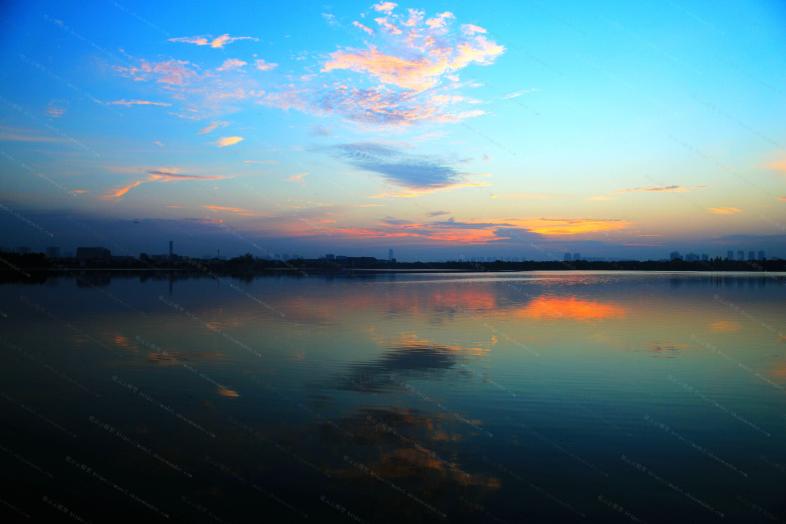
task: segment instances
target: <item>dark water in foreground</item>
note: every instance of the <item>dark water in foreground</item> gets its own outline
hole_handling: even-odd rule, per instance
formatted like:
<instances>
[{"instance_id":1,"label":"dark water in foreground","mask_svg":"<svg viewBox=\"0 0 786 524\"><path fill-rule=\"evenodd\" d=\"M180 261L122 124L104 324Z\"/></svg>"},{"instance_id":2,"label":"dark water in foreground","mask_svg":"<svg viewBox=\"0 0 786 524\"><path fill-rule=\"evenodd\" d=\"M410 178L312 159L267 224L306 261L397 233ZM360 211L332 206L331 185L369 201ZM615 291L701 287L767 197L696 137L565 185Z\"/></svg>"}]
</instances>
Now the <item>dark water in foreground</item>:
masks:
<instances>
[{"instance_id":1,"label":"dark water in foreground","mask_svg":"<svg viewBox=\"0 0 786 524\"><path fill-rule=\"evenodd\" d=\"M254 280L144 279L132 276L53 279L41 285L0 285L0 521L38 521L329 522L784 522L786 513L786 280L783 276L550 272L513 274L401 274L349 278L269 277Z\"/></svg>"}]
</instances>

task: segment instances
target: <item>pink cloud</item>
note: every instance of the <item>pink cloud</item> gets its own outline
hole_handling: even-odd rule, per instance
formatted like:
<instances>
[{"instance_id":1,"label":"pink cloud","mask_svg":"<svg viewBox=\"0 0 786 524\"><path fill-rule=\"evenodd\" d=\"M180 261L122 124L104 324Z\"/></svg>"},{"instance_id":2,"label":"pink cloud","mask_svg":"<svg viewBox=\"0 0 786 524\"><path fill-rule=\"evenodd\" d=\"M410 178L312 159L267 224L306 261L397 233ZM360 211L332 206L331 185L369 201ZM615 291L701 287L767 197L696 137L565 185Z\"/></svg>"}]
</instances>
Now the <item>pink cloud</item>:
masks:
<instances>
[{"instance_id":1,"label":"pink cloud","mask_svg":"<svg viewBox=\"0 0 786 524\"><path fill-rule=\"evenodd\" d=\"M150 62L145 60L141 60L138 66L116 66L116 70L138 81L148 80L152 79L159 83L181 86L198 77L198 74L188 61L173 59L159 62Z\"/></svg>"},{"instance_id":2,"label":"pink cloud","mask_svg":"<svg viewBox=\"0 0 786 524\"><path fill-rule=\"evenodd\" d=\"M204 176L181 173L179 168L167 167L161 167L154 169L148 170L145 178L136 180L125 185L110 191L101 197L103 200L118 200L123 198L133 189L145 183L158 182L172 182L193 180L197 181L218 180L225 178L222 176Z\"/></svg>"},{"instance_id":3,"label":"pink cloud","mask_svg":"<svg viewBox=\"0 0 786 524\"><path fill-rule=\"evenodd\" d=\"M372 29L365 25L357 21L353 21L352 25L360 29L370 35L373 35L374 33L373 29Z\"/></svg>"},{"instance_id":4,"label":"pink cloud","mask_svg":"<svg viewBox=\"0 0 786 524\"><path fill-rule=\"evenodd\" d=\"M246 36L233 37L228 34L224 34L217 37L207 36L198 36L184 37L170 38L169 41L179 43L186 43L201 46L209 46L212 48L222 48L231 43L244 40L258 41L258 38L254 37Z\"/></svg>"},{"instance_id":5,"label":"pink cloud","mask_svg":"<svg viewBox=\"0 0 786 524\"><path fill-rule=\"evenodd\" d=\"M143 105L150 106L156 106L167 107L172 105L169 103L161 102L138 99L130 100L122 99L109 102L110 105L133 106Z\"/></svg>"},{"instance_id":6,"label":"pink cloud","mask_svg":"<svg viewBox=\"0 0 786 524\"><path fill-rule=\"evenodd\" d=\"M229 125L229 122L223 121L213 121L199 131L199 134L208 134L217 129L225 127Z\"/></svg>"},{"instance_id":7,"label":"pink cloud","mask_svg":"<svg viewBox=\"0 0 786 524\"><path fill-rule=\"evenodd\" d=\"M244 140L244 137L238 136L229 136L227 137L221 137L216 141L216 145L222 148L234 145Z\"/></svg>"},{"instance_id":8,"label":"pink cloud","mask_svg":"<svg viewBox=\"0 0 786 524\"><path fill-rule=\"evenodd\" d=\"M488 32L485 28L472 24L465 24L461 26L461 28L463 33L468 35L479 34L484 34Z\"/></svg>"},{"instance_id":9,"label":"pink cloud","mask_svg":"<svg viewBox=\"0 0 786 524\"><path fill-rule=\"evenodd\" d=\"M270 71L278 67L277 63L266 62L264 59L256 59L256 69L264 72L266 71Z\"/></svg>"},{"instance_id":10,"label":"pink cloud","mask_svg":"<svg viewBox=\"0 0 786 524\"><path fill-rule=\"evenodd\" d=\"M395 8L398 4L388 1L384 1L376 4L371 7L376 11L386 13L391 13Z\"/></svg>"},{"instance_id":11,"label":"pink cloud","mask_svg":"<svg viewBox=\"0 0 786 524\"><path fill-rule=\"evenodd\" d=\"M231 71L241 69L248 63L244 61L239 59L231 58L224 61L222 65L216 70L221 71Z\"/></svg>"}]
</instances>

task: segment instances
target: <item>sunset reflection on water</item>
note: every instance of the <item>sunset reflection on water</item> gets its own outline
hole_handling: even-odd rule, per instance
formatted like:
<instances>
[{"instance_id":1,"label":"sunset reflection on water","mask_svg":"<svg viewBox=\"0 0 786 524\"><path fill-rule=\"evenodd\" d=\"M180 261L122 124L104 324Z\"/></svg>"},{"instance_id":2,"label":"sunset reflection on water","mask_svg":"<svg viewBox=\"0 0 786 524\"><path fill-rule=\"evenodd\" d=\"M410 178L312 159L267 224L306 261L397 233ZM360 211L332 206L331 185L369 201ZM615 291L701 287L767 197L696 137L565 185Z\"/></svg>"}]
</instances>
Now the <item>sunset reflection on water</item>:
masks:
<instances>
[{"instance_id":1,"label":"sunset reflection on water","mask_svg":"<svg viewBox=\"0 0 786 524\"><path fill-rule=\"evenodd\" d=\"M98 521L122 506L134 519L158 519L148 508L124 497L91 500L92 484L61 457L66 456L88 465L170 514L193 520L195 508L171 497L172 489L229 522L260 510L276 522L308 517L322 522L349 515L366 522L485 521L611 522L617 516L609 500L645 521L656 522L678 511L694 522L714 521L718 515L668 486L676 486L733 520L744 521L752 511L739 497L784 516L781 465L785 464L786 403L784 279L779 277L604 273L526 273L277 277L219 282L208 279L135 279L129 276L106 278L93 287L60 278L56 286L0 285L6 303L16 304L5 321L2 378L6 417L0 444L67 482L51 482L18 460L9 462L4 476L15 479L14 500L26 502L44 491Z\"/></svg>"}]
</instances>

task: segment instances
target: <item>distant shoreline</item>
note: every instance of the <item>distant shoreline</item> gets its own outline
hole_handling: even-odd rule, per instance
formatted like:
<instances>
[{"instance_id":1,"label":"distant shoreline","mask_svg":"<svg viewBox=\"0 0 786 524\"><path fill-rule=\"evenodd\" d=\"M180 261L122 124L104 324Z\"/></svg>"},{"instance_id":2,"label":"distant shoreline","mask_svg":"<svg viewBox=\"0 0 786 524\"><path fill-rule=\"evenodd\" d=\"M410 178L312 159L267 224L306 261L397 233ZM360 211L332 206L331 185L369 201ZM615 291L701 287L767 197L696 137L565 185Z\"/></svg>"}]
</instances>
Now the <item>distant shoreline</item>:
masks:
<instances>
[{"instance_id":1,"label":"distant shoreline","mask_svg":"<svg viewBox=\"0 0 786 524\"><path fill-rule=\"evenodd\" d=\"M456 261L434 262L400 262L393 260L382 260L371 257L345 257L310 259L270 260L247 255L230 259L198 259L174 255L164 258L105 257L88 259L62 258L51 259L42 254L26 254L0 253L0 280L39 280L48 276L87 273L142 274L169 273L181 275L232 276L243 278L266 275L297 275L320 274L334 275L438 273L501 273L547 271L571 272L614 271L620 272L755 273L765 274L786 272L786 260L776 259L746 260L729 260L718 258L706 260L592 261L581 260L565 261L496 261L478 262Z\"/></svg>"}]
</instances>

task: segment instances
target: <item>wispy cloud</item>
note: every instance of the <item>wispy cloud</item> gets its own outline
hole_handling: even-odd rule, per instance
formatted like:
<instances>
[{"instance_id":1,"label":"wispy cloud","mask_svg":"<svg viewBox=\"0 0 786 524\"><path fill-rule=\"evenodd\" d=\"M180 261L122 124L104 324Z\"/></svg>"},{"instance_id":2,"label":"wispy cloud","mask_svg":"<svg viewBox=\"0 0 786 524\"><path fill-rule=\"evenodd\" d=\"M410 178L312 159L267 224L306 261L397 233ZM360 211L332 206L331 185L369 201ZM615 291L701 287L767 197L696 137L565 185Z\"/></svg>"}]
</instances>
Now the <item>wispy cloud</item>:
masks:
<instances>
[{"instance_id":1,"label":"wispy cloud","mask_svg":"<svg viewBox=\"0 0 786 524\"><path fill-rule=\"evenodd\" d=\"M481 181L479 182L459 182L447 184L439 186L431 187L412 188L404 190L385 192L372 195L368 198L380 199L397 198L417 198L434 192L467 188L472 188L487 187L491 184L487 182Z\"/></svg>"},{"instance_id":2,"label":"wispy cloud","mask_svg":"<svg viewBox=\"0 0 786 524\"><path fill-rule=\"evenodd\" d=\"M229 122L223 121L214 121L209 124L201 129L198 134L208 134L217 129L225 127L229 125Z\"/></svg>"},{"instance_id":3,"label":"wispy cloud","mask_svg":"<svg viewBox=\"0 0 786 524\"><path fill-rule=\"evenodd\" d=\"M168 107L172 105L172 104L164 102L146 100L142 99L133 99L131 100L122 99L109 102L110 105L131 106L151 106Z\"/></svg>"},{"instance_id":4,"label":"wispy cloud","mask_svg":"<svg viewBox=\"0 0 786 524\"><path fill-rule=\"evenodd\" d=\"M67 141L63 138L55 136L41 134L37 131L23 128L16 128L5 126L0 126L0 141L11 142L27 142L56 143Z\"/></svg>"},{"instance_id":5,"label":"wispy cloud","mask_svg":"<svg viewBox=\"0 0 786 524\"><path fill-rule=\"evenodd\" d=\"M651 192L658 193L669 192L682 193L707 187L703 185L693 186L669 185L665 186L660 186L638 187L622 189L615 191L618 193L645 192Z\"/></svg>"},{"instance_id":6,"label":"wispy cloud","mask_svg":"<svg viewBox=\"0 0 786 524\"><path fill-rule=\"evenodd\" d=\"M66 112L66 108L62 105L58 103L53 101L48 104L46 112L49 117L54 118L60 118L64 116Z\"/></svg>"},{"instance_id":7,"label":"wispy cloud","mask_svg":"<svg viewBox=\"0 0 786 524\"><path fill-rule=\"evenodd\" d=\"M363 31L369 35L373 35L374 34L374 30L358 21L353 21L352 24L359 29Z\"/></svg>"},{"instance_id":8,"label":"wispy cloud","mask_svg":"<svg viewBox=\"0 0 786 524\"><path fill-rule=\"evenodd\" d=\"M211 211L223 213L228 213L243 216L253 216L256 214L254 211L242 208L216 205L203 205L202 207Z\"/></svg>"},{"instance_id":9,"label":"wispy cloud","mask_svg":"<svg viewBox=\"0 0 786 524\"><path fill-rule=\"evenodd\" d=\"M304 179L310 174L307 172L301 172L303 173L299 173L289 176L287 179L288 181L301 184L304 183Z\"/></svg>"},{"instance_id":10,"label":"wispy cloud","mask_svg":"<svg viewBox=\"0 0 786 524\"><path fill-rule=\"evenodd\" d=\"M217 180L226 178L222 176L206 176L182 173L180 168L168 167L159 167L161 168L151 169L147 171L145 178L136 180L113 190L101 197L106 200L118 200L126 196L129 191L145 183L158 182L198 181Z\"/></svg>"},{"instance_id":11,"label":"wispy cloud","mask_svg":"<svg viewBox=\"0 0 786 524\"><path fill-rule=\"evenodd\" d=\"M268 62L263 59L257 59L255 62L255 66L257 70L265 72L274 70L278 67L277 63Z\"/></svg>"},{"instance_id":12,"label":"wispy cloud","mask_svg":"<svg viewBox=\"0 0 786 524\"><path fill-rule=\"evenodd\" d=\"M177 60L173 59L155 62L148 61L143 59L137 65L123 66L115 66L116 71L137 81L153 80L159 83L172 86L181 86L198 77L197 69L190 62L183 60Z\"/></svg>"},{"instance_id":13,"label":"wispy cloud","mask_svg":"<svg viewBox=\"0 0 786 524\"><path fill-rule=\"evenodd\" d=\"M222 137L217 140L216 143L217 146L222 148L234 145L239 143L244 140L244 137L238 136L229 136L227 137Z\"/></svg>"},{"instance_id":14,"label":"wispy cloud","mask_svg":"<svg viewBox=\"0 0 786 524\"><path fill-rule=\"evenodd\" d=\"M228 34L224 34L216 37L210 35L204 36L195 36L171 38L167 41L179 43L185 43L200 46L209 46L212 48L220 49L232 43L243 40L258 41L258 38L249 36L231 36Z\"/></svg>"},{"instance_id":15,"label":"wispy cloud","mask_svg":"<svg viewBox=\"0 0 786 524\"><path fill-rule=\"evenodd\" d=\"M235 58L231 58L225 60L220 67L217 68L218 71L231 71L240 70L246 66L247 62L243 60Z\"/></svg>"},{"instance_id":16,"label":"wispy cloud","mask_svg":"<svg viewBox=\"0 0 786 524\"><path fill-rule=\"evenodd\" d=\"M645 186L619 189L610 193L590 196L587 200L594 201L606 201L611 200L616 196L628 193L683 193L703 189L708 186L702 185L688 186L678 185L664 185L662 186Z\"/></svg>"},{"instance_id":17,"label":"wispy cloud","mask_svg":"<svg viewBox=\"0 0 786 524\"><path fill-rule=\"evenodd\" d=\"M534 91L533 89L523 89L511 92L510 92L500 97L504 100L509 100L517 98L525 95Z\"/></svg>"},{"instance_id":18,"label":"wispy cloud","mask_svg":"<svg viewBox=\"0 0 786 524\"><path fill-rule=\"evenodd\" d=\"M708 209L711 214L720 215L733 215L741 213L742 209L734 207L713 207Z\"/></svg>"}]
</instances>

